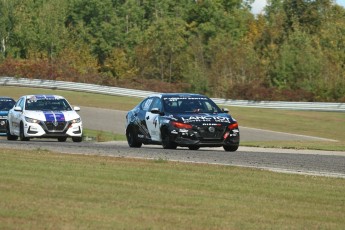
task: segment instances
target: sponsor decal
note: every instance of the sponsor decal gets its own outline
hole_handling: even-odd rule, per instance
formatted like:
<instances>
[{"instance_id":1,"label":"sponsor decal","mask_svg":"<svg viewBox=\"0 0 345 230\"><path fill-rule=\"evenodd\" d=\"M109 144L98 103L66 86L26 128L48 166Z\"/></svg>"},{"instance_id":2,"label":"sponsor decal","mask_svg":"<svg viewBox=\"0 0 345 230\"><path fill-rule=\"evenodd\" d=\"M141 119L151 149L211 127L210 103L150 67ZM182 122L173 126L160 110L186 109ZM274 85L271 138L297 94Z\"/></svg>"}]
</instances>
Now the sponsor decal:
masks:
<instances>
[{"instance_id":1,"label":"sponsor decal","mask_svg":"<svg viewBox=\"0 0 345 230\"><path fill-rule=\"evenodd\" d=\"M53 95L35 95L27 98L29 103L32 102L37 102L39 100L56 100L57 98Z\"/></svg>"},{"instance_id":2,"label":"sponsor decal","mask_svg":"<svg viewBox=\"0 0 345 230\"><path fill-rule=\"evenodd\" d=\"M51 95L37 95L34 97L38 100L55 100L56 99L55 96Z\"/></svg>"},{"instance_id":3,"label":"sponsor decal","mask_svg":"<svg viewBox=\"0 0 345 230\"><path fill-rule=\"evenodd\" d=\"M206 126L221 126L221 124L215 123L204 123L201 125Z\"/></svg>"},{"instance_id":4,"label":"sponsor decal","mask_svg":"<svg viewBox=\"0 0 345 230\"><path fill-rule=\"evenodd\" d=\"M167 98L163 98L163 100L171 101L186 100L208 100L207 98L201 97L191 97L193 98L187 97L169 97Z\"/></svg>"},{"instance_id":5,"label":"sponsor decal","mask_svg":"<svg viewBox=\"0 0 345 230\"><path fill-rule=\"evenodd\" d=\"M158 115L153 119L153 123L156 129L158 122Z\"/></svg>"},{"instance_id":6,"label":"sponsor decal","mask_svg":"<svg viewBox=\"0 0 345 230\"><path fill-rule=\"evenodd\" d=\"M214 122L231 123L230 118L226 117L215 116L191 116L188 118L183 118L182 116L182 120L186 123L199 122Z\"/></svg>"}]
</instances>

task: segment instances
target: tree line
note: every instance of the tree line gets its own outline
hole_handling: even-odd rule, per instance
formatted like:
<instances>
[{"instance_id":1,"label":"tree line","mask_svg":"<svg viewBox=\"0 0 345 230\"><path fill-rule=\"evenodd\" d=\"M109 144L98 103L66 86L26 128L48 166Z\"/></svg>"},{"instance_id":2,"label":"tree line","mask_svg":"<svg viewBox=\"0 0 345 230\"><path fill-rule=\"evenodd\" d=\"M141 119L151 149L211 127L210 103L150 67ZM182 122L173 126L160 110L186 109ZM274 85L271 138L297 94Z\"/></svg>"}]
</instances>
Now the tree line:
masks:
<instances>
[{"instance_id":1,"label":"tree line","mask_svg":"<svg viewBox=\"0 0 345 230\"><path fill-rule=\"evenodd\" d=\"M331 0L269 0L264 13L259 15L253 15L249 9L253 0L0 0L0 75L73 81L167 92L181 91L201 93L214 97L254 100L332 101L345 102L345 9Z\"/></svg>"}]
</instances>

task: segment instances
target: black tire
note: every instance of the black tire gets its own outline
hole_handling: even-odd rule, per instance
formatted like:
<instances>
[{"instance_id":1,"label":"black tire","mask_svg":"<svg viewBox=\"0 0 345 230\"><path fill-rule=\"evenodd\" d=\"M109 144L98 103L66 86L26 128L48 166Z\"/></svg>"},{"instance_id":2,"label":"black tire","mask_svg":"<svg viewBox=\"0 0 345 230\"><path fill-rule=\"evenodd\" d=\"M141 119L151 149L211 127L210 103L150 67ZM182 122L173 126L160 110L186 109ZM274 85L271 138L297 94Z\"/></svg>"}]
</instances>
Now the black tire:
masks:
<instances>
[{"instance_id":1,"label":"black tire","mask_svg":"<svg viewBox=\"0 0 345 230\"><path fill-rule=\"evenodd\" d=\"M201 147L194 145L192 146L187 147L191 150L197 150Z\"/></svg>"},{"instance_id":2,"label":"black tire","mask_svg":"<svg viewBox=\"0 0 345 230\"><path fill-rule=\"evenodd\" d=\"M234 152L238 149L239 145L224 145L223 147L225 151L232 152Z\"/></svg>"},{"instance_id":3,"label":"black tire","mask_svg":"<svg viewBox=\"0 0 345 230\"><path fill-rule=\"evenodd\" d=\"M9 127L9 126L8 122L6 126L7 134L7 140L12 140L10 141L16 140L19 138L17 137L19 136L11 135Z\"/></svg>"},{"instance_id":4,"label":"black tire","mask_svg":"<svg viewBox=\"0 0 345 230\"><path fill-rule=\"evenodd\" d=\"M27 137L26 137L24 133L24 127L22 122L20 125L20 136L19 137L21 141L28 141L31 139Z\"/></svg>"},{"instance_id":5,"label":"black tire","mask_svg":"<svg viewBox=\"0 0 345 230\"><path fill-rule=\"evenodd\" d=\"M82 142L82 137L72 137L72 141L75 142Z\"/></svg>"},{"instance_id":6,"label":"black tire","mask_svg":"<svg viewBox=\"0 0 345 230\"><path fill-rule=\"evenodd\" d=\"M67 138L68 137L58 137L58 142L66 142Z\"/></svg>"},{"instance_id":7,"label":"black tire","mask_svg":"<svg viewBox=\"0 0 345 230\"><path fill-rule=\"evenodd\" d=\"M126 132L126 136L129 147L134 148L140 148L142 145L143 144L139 141L138 141L136 133L134 129L135 128L129 127Z\"/></svg>"},{"instance_id":8,"label":"black tire","mask_svg":"<svg viewBox=\"0 0 345 230\"><path fill-rule=\"evenodd\" d=\"M163 129L161 133L162 133L162 145L164 149L175 149L177 148L177 144L171 141L170 135L169 134L167 130L165 129Z\"/></svg>"}]
</instances>

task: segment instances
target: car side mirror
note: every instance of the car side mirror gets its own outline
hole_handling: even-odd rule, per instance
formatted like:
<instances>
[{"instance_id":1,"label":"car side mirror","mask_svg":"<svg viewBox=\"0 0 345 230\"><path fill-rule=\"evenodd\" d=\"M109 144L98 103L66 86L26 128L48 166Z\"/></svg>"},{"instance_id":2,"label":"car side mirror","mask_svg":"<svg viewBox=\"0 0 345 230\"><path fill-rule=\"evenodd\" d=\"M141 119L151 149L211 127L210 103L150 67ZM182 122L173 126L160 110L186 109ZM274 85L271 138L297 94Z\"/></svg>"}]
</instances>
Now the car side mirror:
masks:
<instances>
[{"instance_id":1,"label":"car side mirror","mask_svg":"<svg viewBox=\"0 0 345 230\"><path fill-rule=\"evenodd\" d=\"M80 111L80 107L76 107L78 106L74 107L74 109L77 113L78 112Z\"/></svg>"},{"instance_id":2,"label":"car side mirror","mask_svg":"<svg viewBox=\"0 0 345 230\"><path fill-rule=\"evenodd\" d=\"M229 110L226 108L222 108L222 111L225 113L229 113Z\"/></svg>"},{"instance_id":3,"label":"car side mirror","mask_svg":"<svg viewBox=\"0 0 345 230\"><path fill-rule=\"evenodd\" d=\"M157 108L152 108L150 112L154 114L159 114L160 112L161 111Z\"/></svg>"},{"instance_id":4,"label":"car side mirror","mask_svg":"<svg viewBox=\"0 0 345 230\"><path fill-rule=\"evenodd\" d=\"M22 112L22 108L18 106L16 106L15 108L14 106L14 111L21 112Z\"/></svg>"},{"instance_id":5,"label":"car side mirror","mask_svg":"<svg viewBox=\"0 0 345 230\"><path fill-rule=\"evenodd\" d=\"M156 108L152 108L150 112L154 114L164 115L164 112L160 111L160 109Z\"/></svg>"}]
</instances>

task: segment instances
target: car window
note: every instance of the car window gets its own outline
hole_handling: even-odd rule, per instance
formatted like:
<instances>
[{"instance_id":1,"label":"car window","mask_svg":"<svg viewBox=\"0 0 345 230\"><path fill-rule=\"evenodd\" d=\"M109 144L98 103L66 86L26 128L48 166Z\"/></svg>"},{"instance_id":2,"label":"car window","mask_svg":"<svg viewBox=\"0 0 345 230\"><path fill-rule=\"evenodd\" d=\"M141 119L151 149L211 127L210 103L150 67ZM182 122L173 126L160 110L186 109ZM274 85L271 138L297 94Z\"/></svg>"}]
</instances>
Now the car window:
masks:
<instances>
[{"instance_id":1,"label":"car window","mask_svg":"<svg viewBox=\"0 0 345 230\"><path fill-rule=\"evenodd\" d=\"M163 98L163 100L164 108L166 112L175 113L220 113L221 111L217 105L210 99L206 97L165 97L167 98Z\"/></svg>"},{"instance_id":2,"label":"car window","mask_svg":"<svg viewBox=\"0 0 345 230\"><path fill-rule=\"evenodd\" d=\"M4 98L0 99L0 111L7 111L11 109L15 105L15 101L7 98Z\"/></svg>"},{"instance_id":3,"label":"car window","mask_svg":"<svg viewBox=\"0 0 345 230\"><path fill-rule=\"evenodd\" d=\"M32 110L51 111L71 111L72 109L65 99L43 99L37 100L27 99L25 109L28 110Z\"/></svg>"},{"instance_id":4,"label":"car window","mask_svg":"<svg viewBox=\"0 0 345 230\"><path fill-rule=\"evenodd\" d=\"M20 98L15 105L17 107L21 107L19 108L23 109L24 101L24 99L22 98Z\"/></svg>"},{"instance_id":5,"label":"car window","mask_svg":"<svg viewBox=\"0 0 345 230\"><path fill-rule=\"evenodd\" d=\"M162 110L162 103L160 99L161 98L155 97L157 98L154 98L152 103L149 109L158 108L161 112Z\"/></svg>"},{"instance_id":6,"label":"car window","mask_svg":"<svg viewBox=\"0 0 345 230\"><path fill-rule=\"evenodd\" d=\"M143 110L144 110L148 111L153 101L153 98L147 98L149 99L145 99L141 104L140 108Z\"/></svg>"}]
</instances>

